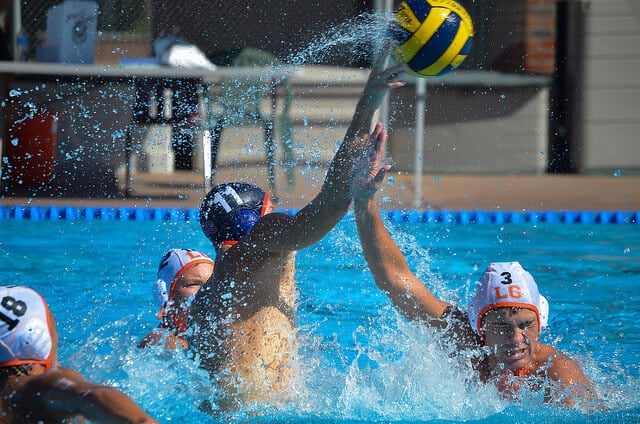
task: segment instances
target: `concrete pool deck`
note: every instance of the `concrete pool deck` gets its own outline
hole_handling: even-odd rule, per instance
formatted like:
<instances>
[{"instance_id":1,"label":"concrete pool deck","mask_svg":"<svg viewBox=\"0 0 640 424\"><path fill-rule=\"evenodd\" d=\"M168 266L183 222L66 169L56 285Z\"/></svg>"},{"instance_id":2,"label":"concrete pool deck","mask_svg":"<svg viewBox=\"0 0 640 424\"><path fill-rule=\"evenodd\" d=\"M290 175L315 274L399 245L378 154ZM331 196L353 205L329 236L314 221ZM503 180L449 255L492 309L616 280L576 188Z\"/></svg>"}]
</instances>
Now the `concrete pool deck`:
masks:
<instances>
[{"instance_id":1,"label":"concrete pool deck","mask_svg":"<svg viewBox=\"0 0 640 424\"><path fill-rule=\"evenodd\" d=\"M395 172L381 190L380 206L384 209L409 210L432 210L539 211L640 211L640 175L625 176L595 175L423 175L420 183L422 196L417 198L415 191L416 181L415 175ZM45 193L31 197L25 195L0 197L0 205L50 205L67 206L158 207L197 208L204 194L203 178L201 174L185 171L177 171L170 174L134 174L132 180L133 195L129 197L100 198L60 197ZM279 200L278 207L284 209L299 209L315 196L320 188L324 175L324 168L296 169L294 186L288 187L284 175L279 175L276 193ZM251 182L268 189L266 169L260 165L244 165L233 167L222 167L216 173L216 183L235 180Z\"/></svg>"}]
</instances>

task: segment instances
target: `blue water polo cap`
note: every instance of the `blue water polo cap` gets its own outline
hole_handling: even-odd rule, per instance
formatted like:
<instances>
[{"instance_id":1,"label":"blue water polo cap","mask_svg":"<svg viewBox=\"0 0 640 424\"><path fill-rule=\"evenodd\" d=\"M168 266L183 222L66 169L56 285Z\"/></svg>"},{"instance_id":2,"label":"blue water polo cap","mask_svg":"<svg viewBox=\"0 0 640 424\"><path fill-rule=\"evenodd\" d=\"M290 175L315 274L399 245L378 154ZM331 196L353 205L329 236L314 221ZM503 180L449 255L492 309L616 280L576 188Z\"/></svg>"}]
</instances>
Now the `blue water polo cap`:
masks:
<instances>
[{"instance_id":1,"label":"blue water polo cap","mask_svg":"<svg viewBox=\"0 0 640 424\"><path fill-rule=\"evenodd\" d=\"M241 238L250 233L254 226L265 213L269 198L268 194L256 186L247 183L234 182L217 185L208 193L201 204L199 216L201 227L204 233L214 245L237 242Z\"/></svg>"}]
</instances>

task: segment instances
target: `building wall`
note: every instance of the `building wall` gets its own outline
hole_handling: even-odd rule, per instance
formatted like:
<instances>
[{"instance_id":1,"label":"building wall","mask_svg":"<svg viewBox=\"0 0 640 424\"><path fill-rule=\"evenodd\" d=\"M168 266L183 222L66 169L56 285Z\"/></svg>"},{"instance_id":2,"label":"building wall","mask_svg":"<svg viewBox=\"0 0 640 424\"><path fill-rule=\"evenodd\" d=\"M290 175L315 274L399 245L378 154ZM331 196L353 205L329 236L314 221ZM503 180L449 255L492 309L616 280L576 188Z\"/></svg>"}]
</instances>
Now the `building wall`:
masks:
<instances>
[{"instance_id":1,"label":"building wall","mask_svg":"<svg viewBox=\"0 0 640 424\"><path fill-rule=\"evenodd\" d=\"M420 112L415 101L416 89L414 82L391 94L389 148L397 171L415 172L416 164L421 164L422 172L442 175L461 173L522 174L540 174L545 172L547 164L548 116L549 89L547 79L492 73L471 72L465 73L460 72L447 77L442 84L427 84L423 116L425 127L421 135L416 123ZM416 146L422 143L422 154Z\"/></svg>"},{"instance_id":2,"label":"building wall","mask_svg":"<svg viewBox=\"0 0 640 424\"><path fill-rule=\"evenodd\" d=\"M166 0L154 0L153 5L154 36L165 33L178 33L197 45L209 56L218 57L217 63L224 63L226 54L247 46L271 52L283 60L289 59L291 55L301 50L332 27L373 9L372 1L364 0L341 1L337 0L310 1L306 0L273 0L266 2L249 2L222 0L184 0L177 8L175 2ZM361 52L350 51L348 43L335 49L335 53L328 58L320 58L320 63L327 63L328 60L337 65L359 65L367 63L359 58Z\"/></svg>"},{"instance_id":3,"label":"building wall","mask_svg":"<svg viewBox=\"0 0 640 424\"><path fill-rule=\"evenodd\" d=\"M586 19L584 82L583 139L581 145L581 154L582 172L599 172L612 173L623 169L640 170L640 81L637 75L640 68L640 3L636 0L598 0L582 2Z\"/></svg>"}]
</instances>

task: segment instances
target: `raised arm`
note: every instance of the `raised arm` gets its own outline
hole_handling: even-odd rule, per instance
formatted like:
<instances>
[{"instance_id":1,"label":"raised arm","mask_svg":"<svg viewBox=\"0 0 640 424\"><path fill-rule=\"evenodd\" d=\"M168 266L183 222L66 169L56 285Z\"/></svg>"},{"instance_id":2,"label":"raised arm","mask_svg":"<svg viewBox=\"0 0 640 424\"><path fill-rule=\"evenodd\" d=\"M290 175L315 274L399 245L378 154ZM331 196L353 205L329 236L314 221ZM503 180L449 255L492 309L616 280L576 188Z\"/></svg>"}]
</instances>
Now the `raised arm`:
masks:
<instances>
[{"instance_id":1,"label":"raised arm","mask_svg":"<svg viewBox=\"0 0 640 424\"><path fill-rule=\"evenodd\" d=\"M339 222L350 207L352 198L350 190L350 184L354 163L371 142L368 134L374 114L388 90L392 88L401 86L405 83L396 80L406 65L395 65L383 70L388 52L384 53L375 63L369 77L344 138L330 165L322 187L318 195L294 216L285 216L276 214L268 215L254 228L254 236L267 241L266 245L271 250L288 251L297 250L313 244L318 241ZM266 224L266 231L260 231L261 224ZM281 231L272 232L274 228L280 228Z\"/></svg>"},{"instance_id":2,"label":"raised arm","mask_svg":"<svg viewBox=\"0 0 640 424\"><path fill-rule=\"evenodd\" d=\"M444 321L440 319L450 304L440 300L421 282L409 268L403 254L388 232L384 224L374 197L390 166L384 159L387 135L383 129L373 137L375 147L364 157L368 162L367 166L360 166L368 172L359 172L354 177L351 190L354 198L357 227L366 260L378 287L386 293L397 308L410 319L421 319L430 324L440 326L444 325Z\"/></svg>"},{"instance_id":3,"label":"raised arm","mask_svg":"<svg viewBox=\"0 0 640 424\"><path fill-rule=\"evenodd\" d=\"M102 423L126 424L131 423L158 423L147 414L129 397L115 388L100 385L87 381L76 371L66 368L56 368L34 379L27 388L37 399L31 402L34 406L36 402L46 408L48 416L65 418L77 415L81 415L93 422Z\"/></svg>"},{"instance_id":4,"label":"raised arm","mask_svg":"<svg viewBox=\"0 0 640 424\"><path fill-rule=\"evenodd\" d=\"M385 292L396 307L406 316L410 319L421 319L430 324L440 326L444 324L440 319L450 304L436 298L432 292L421 282L409 268L404 256L386 229L374 199L355 199L355 212L358 231L366 260L378 287Z\"/></svg>"}]
</instances>

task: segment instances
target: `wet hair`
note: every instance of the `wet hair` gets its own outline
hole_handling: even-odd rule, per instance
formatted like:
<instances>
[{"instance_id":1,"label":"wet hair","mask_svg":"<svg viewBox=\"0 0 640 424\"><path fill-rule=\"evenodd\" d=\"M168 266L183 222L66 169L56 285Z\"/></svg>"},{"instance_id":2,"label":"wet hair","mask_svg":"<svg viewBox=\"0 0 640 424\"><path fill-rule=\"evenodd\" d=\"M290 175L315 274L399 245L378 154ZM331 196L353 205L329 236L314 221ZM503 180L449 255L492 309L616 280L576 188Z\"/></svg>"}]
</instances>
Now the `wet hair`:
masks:
<instances>
[{"instance_id":1,"label":"wet hair","mask_svg":"<svg viewBox=\"0 0 640 424\"><path fill-rule=\"evenodd\" d=\"M224 243L235 242L250 233L254 226L265 213L269 198L268 194L256 186L247 183L233 182L221 184L215 187L206 195L200 207L199 216L201 228L209 240L216 246Z\"/></svg>"}]
</instances>

